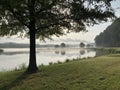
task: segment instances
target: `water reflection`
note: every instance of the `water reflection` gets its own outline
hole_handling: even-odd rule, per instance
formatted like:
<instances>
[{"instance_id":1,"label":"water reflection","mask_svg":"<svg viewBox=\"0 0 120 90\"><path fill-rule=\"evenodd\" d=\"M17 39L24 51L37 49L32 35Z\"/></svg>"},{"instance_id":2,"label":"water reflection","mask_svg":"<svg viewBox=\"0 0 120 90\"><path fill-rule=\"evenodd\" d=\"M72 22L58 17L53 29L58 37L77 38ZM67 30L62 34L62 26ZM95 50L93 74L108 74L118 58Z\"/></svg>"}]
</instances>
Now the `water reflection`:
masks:
<instances>
[{"instance_id":1,"label":"water reflection","mask_svg":"<svg viewBox=\"0 0 120 90\"><path fill-rule=\"evenodd\" d=\"M2 48L1 50L0 48L0 54L4 53L3 52Z\"/></svg>"},{"instance_id":2,"label":"water reflection","mask_svg":"<svg viewBox=\"0 0 120 90\"><path fill-rule=\"evenodd\" d=\"M0 55L11 55L24 54L28 54L30 52L25 51L23 52L6 52L0 53Z\"/></svg>"},{"instance_id":3,"label":"water reflection","mask_svg":"<svg viewBox=\"0 0 120 90\"><path fill-rule=\"evenodd\" d=\"M87 53L88 53L94 50L88 49L87 49Z\"/></svg>"},{"instance_id":4,"label":"water reflection","mask_svg":"<svg viewBox=\"0 0 120 90\"><path fill-rule=\"evenodd\" d=\"M42 65L40 64L48 65L50 62L55 63L59 61L63 62L67 59L73 60L71 59L75 58L81 58L90 57L94 57L96 53L95 52L95 51L90 50L88 51L87 49L73 48L38 48L37 51L36 55L37 59L37 65ZM29 49L24 49L18 48L20 49L5 49L3 53L0 56L0 72L2 69L6 70L13 69L17 67L23 63L27 63L25 64L28 65L29 57Z\"/></svg>"},{"instance_id":5,"label":"water reflection","mask_svg":"<svg viewBox=\"0 0 120 90\"><path fill-rule=\"evenodd\" d=\"M59 54L59 51L55 51L55 54Z\"/></svg>"},{"instance_id":6,"label":"water reflection","mask_svg":"<svg viewBox=\"0 0 120 90\"><path fill-rule=\"evenodd\" d=\"M80 50L80 55L84 55L85 54L85 50Z\"/></svg>"},{"instance_id":7,"label":"water reflection","mask_svg":"<svg viewBox=\"0 0 120 90\"><path fill-rule=\"evenodd\" d=\"M67 53L65 51L61 51L61 55L65 55Z\"/></svg>"},{"instance_id":8,"label":"water reflection","mask_svg":"<svg viewBox=\"0 0 120 90\"><path fill-rule=\"evenodd\" d=\"M57 55L62 54L60 55L65 55L66 53L66 51L64 50L60 51L62 50L58 51L59 50L55 51L56 56Z\"/></svg>"},{"instance_id":9,"label":"water reflection","mask_svg":"<svg viewBox=\"0 0 120 90\"><path fill-rule=\"evenodd\" d=\"M0 52L0 55L4 53L2 52Z\"/></svg>"},{"instance_id":10,"label":"water reflection","mask_svg":"<svg viewBox=\"0 0 120 90\"><path fill-rule=\"evenodd\" d=\"M73 51L75 50L72 51L66 50L62 49L64 50L61 49L60 50L56 50L54 51L56 55L69 55L71 51L72 53L73 52L72 54L81 54L79 56L83 55L90 52L92 51L87 51L86 49L82 49L78 50L80 49L76 50L75 51L74 53ZM78 52L77 53L77 51L78 51ZM67 53L66 54L66 52L67 52Z\"/></svg>"},{"instance_id":11,"label":"water reflection","mask_svg":"<svg viewBox=\"0 0 120 90\"><path fill-rule=\"evenodd\" d=\"M96 50L96 56L100 56L105 55L110 53L111 52L99 50Z\"/></svg>"}]
</instances>

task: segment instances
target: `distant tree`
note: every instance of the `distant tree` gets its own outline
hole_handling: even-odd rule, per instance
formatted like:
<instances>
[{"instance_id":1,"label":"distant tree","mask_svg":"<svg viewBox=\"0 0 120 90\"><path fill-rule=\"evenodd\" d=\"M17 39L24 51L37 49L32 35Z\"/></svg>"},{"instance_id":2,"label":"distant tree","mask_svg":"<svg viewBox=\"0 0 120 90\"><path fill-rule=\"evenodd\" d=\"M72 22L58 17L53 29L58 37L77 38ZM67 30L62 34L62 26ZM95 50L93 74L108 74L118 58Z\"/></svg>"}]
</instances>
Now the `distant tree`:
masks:
<instances>
[{"instance_id":1,"label":"distant tree","mask_svg":"<svg viewBox=\"0 0 120 90\"><path fill-rule=\"evenodd\" d=\"M89 48L91 45L89 44L85 45Z\"/></svg>"},{"instance_id":2,"label":"distant tree","mask_svg":"<svg viewBox=\"0 0 120 90\"><path fill-rule=\"evenodd\" d=\"M61 47L65 47L66 46L65 43L61 43Z\"/></svg>"},{"instance_id":3,"label":"distant tree","mask_svg":"<svg viewBox=\"0 0 120 90\"><path fill-rule=\"evenodd\" d=\"M95 46L91 44L87 44L86 47L91 48L89 47L93 47Z\"/></svg>"},{"instance_id":4,"label":"distant tree","mask_svg":"<svg viewBox=\"0 0 120 90\"><path fill-rule=\"evenodd\" d=\"M30 38L30 48L29 65L27 71L28 72L32 73L37 72L38 68L37 69L36 58L35 39L38 39L43 40L46 38L52 38L50 37L54 35L58 36L63 35L70 32L78 32L82 30L86 30L85 26L88 25L93 25L98 23L102 21L107 21L109 17L110 18L113 18L114 16L113 10L112 10L110 2L114 0L0 0L0 36L10 36L15 35L26 36Z\"/></svg>"},{"instance_id":5,"label":"distant tree","mask_svg":"<svg viewBox=\"0 0 120 90\"><path fill-rule=\"evenodd\" d=\"M82 41L80 44L81 49L82 48L86 46L85 45Z\"/></svg>"}]
</instances>

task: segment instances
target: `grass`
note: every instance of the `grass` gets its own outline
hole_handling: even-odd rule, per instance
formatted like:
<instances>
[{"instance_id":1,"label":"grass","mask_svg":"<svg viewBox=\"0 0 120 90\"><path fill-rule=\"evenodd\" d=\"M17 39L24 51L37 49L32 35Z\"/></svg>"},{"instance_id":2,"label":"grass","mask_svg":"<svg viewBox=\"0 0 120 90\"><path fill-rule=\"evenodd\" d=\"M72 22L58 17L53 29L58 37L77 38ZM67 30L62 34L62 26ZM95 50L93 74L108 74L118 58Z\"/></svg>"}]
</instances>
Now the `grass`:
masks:
<instances>
[{"instance_id":1,"label":"grass","mask_svg":"<svg viewBox=\"0 0 120 90\"><path fill-rule=\"evenodd\" d=\"M0 75L0 90L120 90L120 54L114 54L110 55L102 56L94 58L90 58L83 60L79 60L73 61L57 64L55 64L47 66L40 66L39 69L40 70L39 72L34 74L28 75L24 73L24 70L13 71L9 72L1 72Z\"/></svg>"}]
</instances>

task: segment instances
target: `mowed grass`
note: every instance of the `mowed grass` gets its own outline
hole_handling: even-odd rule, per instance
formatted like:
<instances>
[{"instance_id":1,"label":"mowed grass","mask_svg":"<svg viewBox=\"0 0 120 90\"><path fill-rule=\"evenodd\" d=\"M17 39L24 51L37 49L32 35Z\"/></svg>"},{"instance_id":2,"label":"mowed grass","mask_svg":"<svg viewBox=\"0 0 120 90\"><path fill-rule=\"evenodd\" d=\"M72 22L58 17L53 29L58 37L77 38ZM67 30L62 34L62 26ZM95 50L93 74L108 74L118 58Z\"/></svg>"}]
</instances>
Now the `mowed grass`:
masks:
<instances>
[{"instance_id":1,"label":"mowed grass","mask_svg":"<svg viewBox=\"0 0 120 90\"><path fill-rule=\"evenodd\" d=\"M39 67L39 72L34 74L29 75L24 73L24 70L15 71L7 72L1 72L0 75L0 90L120 90L120 55L118 54L112 54L114 55L109 55L93 58L86 59L82 60L68 62L66 63L50 65L51 66L43 66Z\"/></svg>"}]
</instances>

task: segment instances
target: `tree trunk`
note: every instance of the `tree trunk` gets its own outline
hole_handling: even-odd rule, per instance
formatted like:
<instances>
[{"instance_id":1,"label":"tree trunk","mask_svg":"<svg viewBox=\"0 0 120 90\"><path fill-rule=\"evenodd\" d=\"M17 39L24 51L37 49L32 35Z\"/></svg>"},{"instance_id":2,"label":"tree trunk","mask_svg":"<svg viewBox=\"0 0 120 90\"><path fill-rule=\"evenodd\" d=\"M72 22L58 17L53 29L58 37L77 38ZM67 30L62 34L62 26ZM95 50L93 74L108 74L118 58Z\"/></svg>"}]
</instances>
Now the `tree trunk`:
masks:
<instances>
[{"instance_id":1,"label":"tree trunk","mask_svg":"<svg viewBox=\"0 0 120 90\"><path fill-rule=\"evenodd\" d=\"M36 62L36 44L35 35L36 31L33 26L29 28L30 30L30 52L29 61L29 65L27 71L29 73L34 73L38 71L38 70Z\"/></svg>"},{"instance_id":2,"label":"tree trunk","mask_svg":"<svg viewBox=\"0 0 120 90\"><path fill-rule=\"evenodd\" d=\"M33 73L37 72L38 68L37 69L36 58L36 40L35 36L36 32L35 23L36 22L35 17L35 7L34 9L35 5L35 0L29 0L29 5L30 3L29 8L30 16L29 14L30 18L29 27L28 26L30 33L30 52L29 61L29 65L27 71L29 73Z\"/></svg>"}]
</instances>

